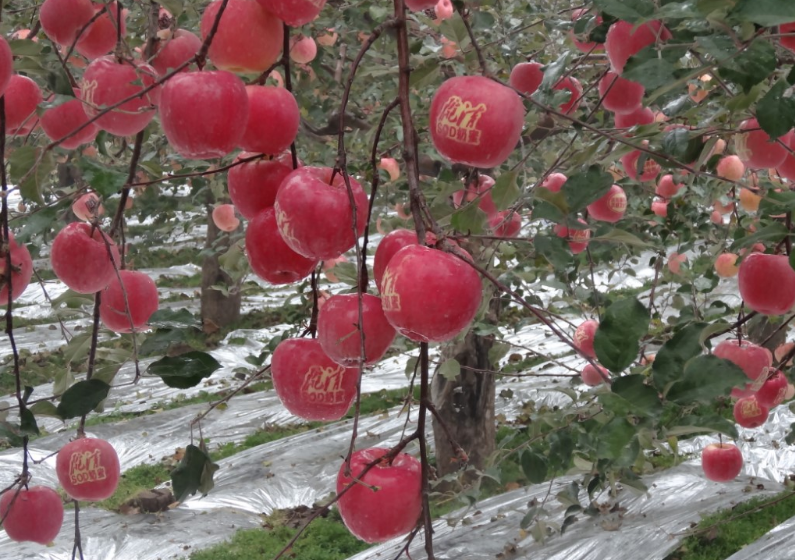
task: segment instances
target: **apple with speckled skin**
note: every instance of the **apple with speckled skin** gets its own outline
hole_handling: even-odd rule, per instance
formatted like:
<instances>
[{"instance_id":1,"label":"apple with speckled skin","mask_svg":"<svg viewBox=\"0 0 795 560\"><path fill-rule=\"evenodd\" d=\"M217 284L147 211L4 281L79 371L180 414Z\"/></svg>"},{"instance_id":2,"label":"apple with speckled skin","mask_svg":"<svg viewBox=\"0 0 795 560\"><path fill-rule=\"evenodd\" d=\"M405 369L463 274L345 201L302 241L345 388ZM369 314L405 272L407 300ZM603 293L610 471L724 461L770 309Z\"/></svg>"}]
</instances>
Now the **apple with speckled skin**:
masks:
<instances>
[{"instance_id":1,"label":"apple with speckled skin","mask_svg":"<svg viewBox=\"0 0 795 560\"><path fill-rule=\"evenodd\" d=\"M179 67L196 55L196 53L200 50L202 43L201 39L193 33L184 29L176 29L171 38L160 46L155 57L152 60L152 65L160 76L163 76ZM180 72L187 72L189 67L185 67Z\"/></svg>"},{"instance_id":2,"label":"apple with speckled skin","mask_svg":"<svg viewBox=\"0 0 795 560\"><path fill-rule=\"evenodd\" d=\"M10 539L17 542L34 542L44 545L50 544L57 536L62 526L64 514L63 501L60 495L53 489L41 486L32 486L27 489L12 489L4 493L0 499L0 519L3 519L3 528Z\"/></svg>"},{"instance_id":3,"label":"apple with speckled skin","mask_svg":"<svg viewBox=\"0 0 795 560\"><path fill-rule=\"evenodd\" d=\"M777 255L758 253L754 253L744 258L739 268L738 281L740 294L747 306L753 310L765 315L780 315L788 312L795 303L795 272L790 265L787 255Z\"/></svg>"},{"instance_id":4,"label":"apple with speckled skin","mask_svg":"<svg viewBox=\"0 0 795 560\"><path fill-rule=\"evenodd\" d=\"M116 271L110 257L108 245L117 268L120 262L119 253L114 241L97 228L93 228L89 223L74 222L64 227L56 236L52 244L51 253L51 263L54 274L68 287L78 293L89 294L103 290L115 277Z\"/></svg>"},{"instance_id":5,"label":"apple with speckled skin","mask_svg":"<svg viewBox=\"0 0 795 560\"><path fill-rule=\"evenodd\" d=\"M339 420L348 410L356 395L357 380L359 372L357 368L347 368L333 361L326 355L317 339L303 338L294 338L281 341L272 355L271 371L274 388L282 403L291 414L311 421L330 421Z\"/></svg>"},{"instance_id":6,"label":"apple with speckled skin","mask_svg":"<svg viewBox=\"0 0 795 560\"><path fill-rule=\"evenodd\" d=\"M727 482L732 480L741 473L743 462L743 458L741 452L734 444L728 443L713 443L704 448L702 452L702 467L706 477L711 481L720 482Z\"/></svg>"},{"instance_id":7,"label":"apple with speckled skin","mask_svg":"<svg viewBox=\"0 0 795 560\"><path fill-rule=\"evenodd\" d=\"M359 299L357 294L338 294L330 297L319 311L318 322L318 339L324 351L333 361L347 367L357 366L361 357L361 341L359 325ZM396 332L385 316L381 304L381 299L370 294L362 294L362 319L365 342L366 365L373 365L383 357L395 338Z\"/></svg>"},{"instance_id":8,"label":"apple with speckled skin","mask_svg":"<svg viewBox=\"0 0 795 560\"><path fill-rule=\"evenodd\" d=\"M398 453L392 461L377 461L390 452L384 448L371 448L354 452L351 458L349 472L344 461L339 470L336 488L337 495L341 495L337 505L344 523L354 536L368 543L379 543L407 534L417 525L422 509L421 487L422 475L421 463L413 457L404 453ZM375 466L362 476L361 475L366 466L375 462ZM361 484L353 481L361 476Z\"/></svg>"},{"instance_id":9,"label":"apple with speckled skin","mask_svg":"<svg viewBox=\"0 0 795 560\"><path fill-rule=\"evenodd\" d=\"M281 285L296 282L308 276L318 263L318 259L309 259L293 251L284 241L279 232L274 209L266 208L250 221L245 233L247 257L253 272L263 279L274 285Z\"/></svg>"},{"instance_id":10,"label":"apple with speckled skin","mask_svg":"<svg viewBox=\"0 0 795 560\"><path fill-rule=\"evenodd\" d=\"M138 332L147 328L147 323L152 314L157 311L159 304L159 298L157 288L154 282L147 274L138 271L122 270L118 272L122 282L115 276L107 287L102 292L100 307L100 317L106 328L118 333Z\"/></svg>"},{"instance_id":11,"label":"apple with speckled skin","mask_svg":"<svg viewBox=\"0 0 795 560\"><path fill-rule=\"evenodd\" d=\"M79 501L102 501L112 496L118 486L120 475L120 465L118 456L112 445L106 441L101 439L83 437L66 444L58 453L56 461L56 471L59 482L68 496Z\"/></svg>"}]
</instances>

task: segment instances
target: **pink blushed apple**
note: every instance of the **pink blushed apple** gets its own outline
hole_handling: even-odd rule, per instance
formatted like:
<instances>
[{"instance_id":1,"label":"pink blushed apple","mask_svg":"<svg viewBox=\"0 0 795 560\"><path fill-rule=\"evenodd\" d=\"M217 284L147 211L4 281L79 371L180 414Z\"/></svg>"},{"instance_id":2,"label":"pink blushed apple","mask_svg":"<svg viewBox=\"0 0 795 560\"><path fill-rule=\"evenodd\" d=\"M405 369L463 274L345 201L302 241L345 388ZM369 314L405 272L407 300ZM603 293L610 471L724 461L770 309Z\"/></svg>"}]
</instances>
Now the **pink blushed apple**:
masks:
<instances>
[{"instance_id":1,"label":"pink blushed apple","mask_svg":"<svg viewBox=\"0 0 795 560\"><path fill-rule=\"evenodd\" d=\"M116 268L120 262L118 250L114 242L98 229L86 223L74 222L64 227L55 237L51 250L51 263L54 274L69 288L79 293L88 294L97 292L108 286L115 276L114 260Z\"/></svg>"},{"instance_id":2,"label":"pink blushed apple","mask_svg":"<svg viewBox=\"0 0 795 560\"><path fill-rule=\"evenodd\" d=\"M59 482L68 496L79 501L99 501L104 500L112 496L118 486L120 475L120 465L118 456L112 445L105 440L93 438L80 438L65 445L58 453L56 460L56 471Z\"/></svg>"},{"instance_id":3,"label":"pink blushed apple","mask_svg":"<svg viewBox=\"0 0 795 560\"><path fill-rule=\"evenodd\" d=\"M287 284L298 281L308 276L317 264L318 260L306 258L292 250L284 241L279 232L274 208L266 208L251 220L246 230L246 251L250 266L256 275L272 284L278 285Z\"/></svg>"},{"instance_id":4,"label":"pink blushed apple","mask_svg":"<svg viewBox=\"0 0 795 560\"><path fill-rule=\"evenodd\" d=\"M585 356L591 358L595 358L596 357L594 349L594 337L599 325L598 321L594 320L586 320L577 327L574 334L573 341L576 348Z\"/></svg>"},{"instance_id":5,"label":"pink blushed apple","mask_svg":"<svg viewBox=\"0 0 795 560\"><path fill-rule=\"evenodd\" d=\"M704 448L702 452L702 467L706 477L710 480L716 482L727 482L733 479L740 474L743 464L743 458L741 452L735 445L728 443L713 443Z\"/></svg>"},{"instance_id":6,"label":"pink blushed apple","mask_svg":"<svg viewBox=\"0 0 795 560\"><path fill-rule=\"evenodd\" d=\"M14 488L4 493L0 499L0 516L3 520L3 529L10 539L17 542L34 542L44 545L49 545L56 537L60 531L63 521L64 514L63 501L58 493L53 489L41 486L31 486L27 488Z\"/></svg>"},{"instance_id":7,"label":"pink blushed apple","mask_svg":"<svg viewBox=\"0 0 795 560\"><path fill-rule=\"evenodd\" d=\"M300 121L299 109L293 94L283 88L268 86L248 85L246 89L248 100L248 115L243 136L240 142L240 147L247 152L268 154L273 155L279 154L290 147L298 132Z\"/></svg>"},{"instance_id":8,"label":"pink blushed apple","mask_svg":"<svg viewBox=\"0 0 795 560\"><path fill-rule=\"evenodd\" d=\"M795 303L795 272L790 265L787 255L778 255L754 253L744 258L739 268L738 281L740 294L747 306L753 310L765 315L781 315L788 312Z\"/></svg>"},{"instance_id":9,"label":"pink blushed apple","mask_svg":"<svg viewBox=\"0 0 795 560\"><path fill-rule=\"evenodd\" d=\"M325 353L335 362L347 367L357 366L361 356L361 340L359 324L359 299L357 294L338 294L330 297L320 311L318 319L318 340ZM369 294L362 294L362 317L366 364L371 365L379 361L389 348L396 335L396 331L387 320L382 309L380 298Z\"/></svg>"},{"instance_id":10,"label":"pink blushed apple","mask_svg":"<svg viewBox=\"0 0 795 560\"><path fill-rule=\"evenodd\" d=\"M277 193L284 179L293 172L291 154L285 153L273 158L266 156L237 165L229 170L227 185L229 195L236 209L245 218L252 221L261 211L274 205ZM242 152L236 161L250 158L256 154Z\"/></svg>"},{"instance_id":11,"label":"pink blushed apple","mask_svg":"<svg viewBox=\"0 0 795 560\"><path fill-rule=\"evenodd\" d=\"M159 298L157 288L154 282L147 274L137 271L119 270L120 283L118 277L114 277L102 293L100 308L100 317L106 328L118 333L130 333L147 329L147 323L152 314L158 310L159 304Z\"/></svg>"}]
</instances>

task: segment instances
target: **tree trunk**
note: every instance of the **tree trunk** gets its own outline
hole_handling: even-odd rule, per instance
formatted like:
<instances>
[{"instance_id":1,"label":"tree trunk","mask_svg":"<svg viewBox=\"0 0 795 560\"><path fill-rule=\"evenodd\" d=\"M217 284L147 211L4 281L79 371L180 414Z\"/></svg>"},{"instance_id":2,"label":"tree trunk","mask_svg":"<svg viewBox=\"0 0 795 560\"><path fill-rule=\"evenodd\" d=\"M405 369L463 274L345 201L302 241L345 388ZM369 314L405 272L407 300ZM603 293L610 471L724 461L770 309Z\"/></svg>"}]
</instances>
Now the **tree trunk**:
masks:
<instances>
[{"instance_id":1,"label":"tree trunk","mask_svg":"<svg viewBox=\"0 0 795 560\"><path fill-rule=\"evenodd\" d=\"M230 247L230 237L226 236L219 240L221 232L216 226L212 218L212 206L208 205L207 209L208 213L206 247L213 252L203 260L202 269L201 304L201 314L204 331L209 334L238 320L240 316L241 294L238 289L231 289L234 282L221 268L217 257ZM225 295L224 292L211 288L217 284L224 284L230 286L229 295Z\"/></svg>"},{"instance_id":2,"label":"tree trunk","mask_svg":"<svg viewBox=\"0 0 795 560\"><path fill-rule=\"evenodd\" d=\"M490 373L480 373L462 368L460 375L451 381L438 374L434 375L431 387L432 399L441 419L447 427L453 439L468 455L470 465L478 469L483 469L489 456L494 453L496 445L495 400L495 376ZM445 359L454 358L463 366L483 370L492 370L488 352L494 343L493 336L483 337L469 331L464 340L453 345L444 354ZM460 469L460 465L444 430L435 417L433 423L437 472L440 477Z\"/></svg>"}]
</instances>

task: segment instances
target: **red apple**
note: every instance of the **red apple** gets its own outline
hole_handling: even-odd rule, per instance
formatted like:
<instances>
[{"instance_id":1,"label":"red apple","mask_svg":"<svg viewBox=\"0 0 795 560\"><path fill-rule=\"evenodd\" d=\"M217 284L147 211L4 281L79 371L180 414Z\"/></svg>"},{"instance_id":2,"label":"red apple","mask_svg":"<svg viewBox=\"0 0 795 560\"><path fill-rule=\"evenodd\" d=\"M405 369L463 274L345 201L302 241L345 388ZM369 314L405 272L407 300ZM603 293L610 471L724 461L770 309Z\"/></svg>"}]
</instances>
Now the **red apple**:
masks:
<instances>
[{"instance_id":1,"label":"red apple","mask_svg":"<svg viewBox=\"0 0 795 560\"><path fill-rule=\"evenodd\" d=\"M775 168L783 164L788 153L784 146L772 140L766 132L761 129L756 119L749 119L740 124L740 131L735 137L735 147L737 154L746 167L753 169ZM791 130L788 134L779 138L783 143L788 144L793 141L793 135Z\"/></svg>"},{"instance_id":2,"label":"red apple","mask_svg":"<svg viewBox=\"0 0 795 560\"><path fill-rule=\"evenodd\" d=\"M15 240L12 233L8 241L8 254L3 248L3 243L0 241L0 307L7 306L9 297L8 284L6 278L6 270L9 253L11 260L11 300L13 301L19 298L28 286L33 273L33 266L31 256L26 246L18 244Z\"/></svg>"},{"instance_id":3,"label":"red apple","mask_svg":"<svg viewBox=\"0 0 795 560\"><path fill-rule=\"evenodd\" d=\"M741 473L743 462L743 458L741 452L734 444L726 443L713 443L704 448L702 455L702 467L706 477L711 481L720 482L727 482L732 480Z\"/></svg>"},{"instance_id":4,"label":"red apple","mask_svg":"<svg viewBox=\"0 0 795 560\"><path fill-rule=\"evenodd\" d=\"M382 157L377 167L389 173L390 181L395 181L400 178L401 173L399 164L394 158L388 157Z\"/></svg>"},{"instance_id":5,"label":"red apple","mask_svg":"<svg viewBox=\"0 0 795 560\"><path fill-rule=\"evenodd\" d=\"M608 72L600 81L598 87L599 93L602 98L602 105L609 111L616 113L633 113L641 107L645 89L641 84L622 78L614 72Z\"/></svg>"},{"instance_id":6,"label":"red apple","mask_svg":"<svg viewBox=\"0 0 795 560\"><path fill-rule=\"evenodd\" d=\"M671 34L660 21L653 20L638 25L624 21L618 21L611 25L606 37L605 48L613 70L617 73L621 74L628 59L645 48L658 42L664 42L671 38Z\"/></svg>"},{"instance_id":7,"label":"red apple","mask_svg":"<svg viewBox=\"0 0 795 560\"><path fill-rule=\"evenodd\" d=\"M766 371L766 369L771 367L773 358L771 353L768 349L753 343L747 340L739 341L736 339L729 339L721 342L715 348L712 353L719 358L725 359L730 361L742 369L750 380L755 380Z\"/></svg>"},{"instance_id":8,"label":"red apple","mask_svg":"<svg viewBox=\"0 0 795 560\"><path fill-rule=\"evenodd\" d=\"M4 38L0 37L0 96L4 94L9 84L14 71L13 66L13 58L11 49L7 42Z\"/></svg>"},{"instance_id":9,"label":"red apple","mask_svg":"<svg viewBox=\"0 0 795 560\"><path fill-rule=\"evenodd\" d=\"M737 181L741 180L745 173L745 166L737 155L732 155L721 158L716 167L716 172L718 176L732 181Z\"/></svg>"},{"instance_id":10,"label":"red apple","mask_svg":"<svg viewBox=\"0 0 795 560\"><path fill-rule=\"evenodd\" d=\"M416 232L404 229L397 229L384 236L375 251L373 270L376 283L380 293L382 290L382 280L386 267L393 256L401 249L406 246L418 244Z\"/></svg>"},{"instance_id":11,"label":"red apple","mask_svg":"<svg viewBox=\"0 0 795 560\"><path fill-rule=\"evenodd\" d=\"M16 74L11 76L4 94L5 101L6 133L10 135L26 135L34 129L38 123L38 118L36 114L36 109L43 99L39 86L30 78Z\"/></svg>"},{"instance_id":12,"label":"red apple","mask_svg":"<svg viewBox=\"0 0 795 560\"><path fill-rule=\"evenodd\" d=\"M782 37L779 39L781 46L782 46L794 52L795 52L795 22L779 25L779 33L784 34L790 34L787 36Z\"/></svg>"},{"instance_id":13,"label":"red apple","mask_svg":"<svg viewBox=\"0 0 795 560\"><path fill-rule=\"evenodd\" d=\"M587 229L579 229L569 228L562 224L557 224L554 228L554 233L559 237L566 239L573 254L578 254L585 250L589 242L591 232ZM577 219L583 226L587 226L586 222L581 219Z\"/></svg>"},{"instance_id":14,"label":"red apple","mask_svg":"<svg viewBox=\"0 0 795 560\"><path fill-rule=\"evenodd\" d=\"M83 437L66 444L58 453L56 461L56 471L59 482L67 494L72 498L79 501L102 501L112 496L118 486L120 475L120 465L118 456L112 445L106 441L101 439Z\"/></svg>"},{"instance_id":15,"label":"red apple","mask_svg":"<svg viewBox=\"0 0 795 560\"><path fill-rule=\"evenodd\" d=\"M44 0L39 10L39 20L45 33L51 40L60 45L69 46L73 43L78 33L93 16L95 12L93 3L89 0Z\"/></svg>"},{"instance_id":16,"label":"red apple","mask_svg":"<svg viewBox=\"0 0 795 560\"><path fill-rule=\"evenodd\" d=\"M160 117L163 130L171 146L183 157L190 159L208 159L221 157L233 151L239 144L242 138L249 112L249 103L245 86L241 79L230 72L222 71L183 72L171 78L162 89L160 104Z\"/></svg>"},{"instance_id":17,"label":"red apple","mask_svg":"<svg viewBox=\"0 0 795 560\"><path fill-rule=\"evenodd\" d=\"M235 207L230 204L222 204L213 208L212 217L214 223L221 231L228 232L234 231L240 226L240 221L235 214Z\"/></svg>"},{"instance_id":18,"label":"red apple","mask_svg":"<svg viewBox=\"0 0 795 560\"><path fill-rule=\"evenodd\" d=\"M633 150L633 151L621 157L621 162L627 175L634 180L643 181L652 181L657 177L661 170L660 165L646 153L639 150ZM643 166L641 175L638 175L638 163L642 155L646 157Z\"/></svg>"},{"instance_id":19,"label":"red apple","mask_svg":"<svg viewBox=\"0 0 795 560\"><path fill-rule=\"evenodd\" d=\"M218 69L241 73L260 73L272 66L281 52L283 39L283 29L282 22L274 16L274 12L265 10L256 0L229 0L209 50L209 57ZM206 39L212 27L221 4L221 0L214 0L204 11L201 22L202 39ZM282 0L273 4L288 4Z\"/></svg>"},{"instance_id":20,"label":"red apple","mask_svg":"<svg viewBox=\"0 0 795 560\"><path fill-rule=\"evenodd\" d=\"M605 378L609 379L610 375L608 370L600 365L598 369L591 364L587 364L583 369L581 373L581 378L583 383L589 386L597 386L605 382Z\"/></svg>"},{"instance_id":21,"label":"red apple","mask_svg":"<svg viewBox=\"0 0 795 560\"><path fill-rule=\"evenodd\" d=\"M659 180L655 190L655 194L666 199L674 197L685 185L682 183L675 183L672 174L665 174Z\"/></svg>"},{"instance_id":22,"label":"red apple","mask_svg":"<svg viewBox=\"0 0 795 560\"><path fill-rule=\"evenodd\" d=\"M653 200L651 204L651 209L654 214L658 216L663 218L667 217L668 207L668 202L664 200Z\"/></svg>"},{"instance_id":23,"label":"red apple","mask_svg":"<svg viewBox=\"0 0 795 560\"><path fill-rule=\"evenodd\" d=\"M787 255L777 255L754 253L744 258L740 265L738 279L740 294L746 305L753 310L765 315L780 315L788 312L795 303L795 272L790 265Z\"/></svg>"},{"instance_id":24,"label":"red apple","mask_svg":"<svg viewBox=\"0 0 795 560\"><path fill-rule=\"evenodd\" d=\"M540 186L549 190L553 192L559 192L567 180L567 176L562 173L552 173L544 179Z\"/></svg>"},{"instance_id":25,"label":"red apple","mask_svg":"<svg viewBox=\"0 0 795 560\"><path fill-rule=\"evenodd\" d=\"M318 340L325 353L335 362L347 367L357 366L361 355L361 344L359 324L358 294L340 294L331 296L325 303L318 315ZM395 330L387 320L381 306L381 298L368 294L362 294L362 318L364 326L366 365L373 365L382 358L392 343L396 335Z\"/></svg>"},{"instance_id":26,"label":"red apple","mask_svg":"<svg viewBox=\"0 0 795 560\"><path fill-rule=\"evenodd\" d=\"M283 88L268 86L250 85L246 87L249 110L244 133L240 143L241 148L249 152L274 155L279 154L290 147L298 132L300 121L299 109L293 94Z\"/></svg>"},{"instance_id":27,"label":"red apple","mask_svg":"<svg viewBox=\"0 0 795 560\"><path fill-rule=\"evenodd\" d=\"M599 325L598 321L594 320L587 320L579 325L575 331L573 339L573 342L576 348L585 356L591 358L595 358L596 356L594 348L594 337Z\"/></svg>"},{"instance_id":28,"label":"red apple","mask_svg":"<svg viewBox=\"0 0 795 560\"><path fill-rule=\"evenodd\" d=\"M65 149L74 149L84 144L90 144L94 141L99 131L98 127L92 123L73 135L68 136L90 120L83 109L83 102L78 99L74 99L45 111L41 118L41 126L47 136L53 141L61 141L59 145Z\"/></svg>"},{"instance_id":29,"label":"red apple","mask_svg":"<svg viewBox=\"0 0 795 560\"><path fill-rule=\"evenodd\" d=\"M635 126L640 126L650 124L656 121L652 110L646 107L641 106L631 113L621 114L617 113L614 118L616 128L629 128Z\"/></svg>"},{"instance_id":30,"label":"red apple","mask_svg":"<svg viewBox=\"0 0 795 560\"><path fill-rule=\"evenodd\" d=\"M119 11L116 1L107 4L107 11L93 21L81 36L76 45L75 50L90 60L96 59L109 53L116 47L118 35L117 27ZM123 37L126 33L126 10L121 11L121 31ZM103 4L94 4L95 13L104 8Z\"/></svg>"},{"instance_id":31,"label":"red apple","mask_svg":"<svg viewBox=\"0 0 795 560\"><path fill-rule=\"evenodd\" d=\"M776 371L772 376L768 378L755 394L756 399L760 405L768 408L772 408L784 402L788 389L788 383L786 378L781 371Z\"/></svg>"},{"instance_id":32,"label":"red apple","mask_svg":"<svg viewBox=\"0 0 795 560\"><path fill-rule=\"evenodd\" d=\"M582 99L583 89L580 83L576 78L570 77L564 77L552 89L560 92L565 90L570 92L570 99L559 106L560 113L568 114L577 110Z\"/></svg>"},{"instance_id":33,"label":"red apple","mask_svg":"<svg viewBox=\"0 0 795 560\"><path fill-rule=\"evenodd\" d=\"M264 9L273 14L288 25L292 27L299 27L316 19L325 4L326 0L258 0Z\"/></svg>"},{"instance_id":34,"label":"red apple","mask_svg":"<svg viewBox=\"0 0 795 560\"><path fill-rule=\"evenodd\" d=\"M51 263L54 274L68 287L76 292L86 294L95 293L105 288L115 277L116 271L108 253L107 241L117 267L120 260L118 250L114 242L97 228L82 222L74 222L66 226L56 236L51 247Z\"/></svg>"},{"instance_id":35,"label":"red apple","mask_svg":"<svg viewBox=\"0 0 795 560\"><path fill-rule=\"evenodd\" d=\"M356 395L357 380L359 372L357 368L346 368L334 362L326 355L317 339L301 338L283 340L277 347L272 357L271 370L273 385L282 403L291 414L311 421L331 421L338 420L346 414Z\"/></svg>"},{"instance_id":36,"label":"red apple","mask_svg":"<svg viewBox=\"0 0 795 560\"><path fill-rule=\"evenodd\" d=\"M440 21L445 20L451 18L454 12L454 8L451 0L438 0L434 8L436 19Z\"/></svg>"},{"instance_id":37,"label":"red apple","mask_svg":"<svg viewBox=\"0 0 795 560\"><path fill-rule=\"evenodd\" d=\"M738 254L728 253L723 253L716 258L714 267L718 276L724 278L728 278L736 276L739 271L739 267L735 264L738 258Z\"/></svg>"},{"instance_id":38,"label":"red apple","mask_svg":"<svg viewBox=\"0 0 795 560\"><path fill-rule=\"evenodd\" d=\"M250 265L255 274L272 284L278 285L292 283L307 277L319 262L315 259L309 259L295 252L285 243L278 230L274 208L266 208L257 215L249 224L246 230L246 251Z\"/></svg>"},{"instance_id":39,"label":"red apple","mask_svg":"<svg viewBox=\"0 0 795 560\"><path fill-rule=\"evenodd\" d=\"M539 87L543 79L543 65L536 62L518 63L512 70L509 79L510 85L517 90L527 95L532 95Z\"/></svg>"},{"instance_id":40,"label":"red apple","mask_svg":"<svg viewBox=\"0 0 795 560\"><path fill-rule=\"evenodd\" d=\"M461 76L446 80L435 94L431 103L430 122L432 140L437 150L451 161L482 168L496 167L505 162L518 143L524 121L524 107L521 99L514 91L487 78L479 76Z\"/></svg>"},{"instance_id":41,"label":"red apple","mask_svg":"<svg viewBox=\"0 0 795 560\"><path fill-rule=\"evenodd\" d=\"M245 218L252 221L261 211L274 205L277 193L284 179L293 172L291 155L287 153L273 158L265 157L235 166L228 171L228 193L236 209ZM250 153L242 153L237 159L245 159L255 155Z\"/></svg>"},{"instance_id":42,"label":"red apple","mask_svg":"<svg viewBox=\"0 0 795 560\"><path fill-rule=\"evenodd\" d=\"M189 31L182 29L177 29L169 40L161 45L151 64L160 76L163 76L182 65L186 61L191 59L201 48L202 42L196 35ZM188 71L187 66L182 72Z\"/></svg>"},{"instance_id":43,"label":"red apple","mask_svg":"<svg viewBox=\"0 0 795 560\"><path fill-rule=\"evenodd\" d=\"M627 207L627 198L623 189L620 186L613 184L607 193L596 201L587 206L588 211L590 216L596 220L614 223L620 220L625 214Z\"/></svg>"},{"instance_id":44,"label":"red apple","mask_svg":"<svg viewBox=\"0 0 795 560\"><path fill-rule=\"evenodd\" d=\"M573 29L569 31L569 36L577 49L584 53L599 52L604 49L604 45L594 42L588 42L587 39L588 39L587 35L583 37L578 38ZM589 10L587 9L577 9L572 12L571 19L574 22L587 14ZM595 23L598 27L603 21L601 16L596 16Z\"/></svg>"},{"instance_id":45,"label":"red apple","mask_svg":"<svg viewBox=\"0 0 795 560\"><path fill-rule=\"evenodd\" d=\"M764 424L768 418L769 412L768 408L760 405L755 396L740 398L735 404L733 410L733 414L736 422L743 427L748 428L755 428Z\"/></svg>"},{"instance_id":46,"label":"red apple","mask_svg":"<svg viewBox=\"0 0 795 560\"><path fill-rule=\"evenodd\" d=\"M494 236L505 238L510 238L517 237L521 229L522 223L521 217L517 211L506 210L495 214L488 219L488 226Z\"/></svg>"},{"instance_id":47,"label":"red apple","mask_svg":"<svg viewBox=\"0 0 795 560\"><path fill-rule=\"evenodd\" d=\"M453 193L453 203L455 208L460 208L463 202L470 202L479 198L478 206L482 210L490 217L497 213L497 208L492 199L491 190L495 184L495 180L488 175L480 174L478 177L478 184L470 183L467 188ZM466 198L463 197L466 191Z\"/></svg>"},{"instance_id":48,"label":"red apple","mask_svg":"<svg viewBox=\"0 0 795 560\"><path fill-rule=\"evenodd\" d=\"M314 60L317 54L317 45L312 37L303 37L294 40L291 40L290 57L294 62L301 64L307 64Z\"/></svg>"},{"instance_id":49,"label":"red apple","mask_svg":"<svg viewBox=\"0 0 795 560\"><path fill-rule=\"evenodd\" d=\"M405 453L400 453L390 462L381 459L390 452L384 448L371 448L357 451L351 457L349 475L346 475L347 467L343 461L337 479L336 491L339 496L346 487L350 487L340 498L337 504L344 523L354 536L368 543L378 543L407 534L416 526L422 511L421 485L422 477L421 462ZM380 461L361 477L361 483L353 482L355 478L359 477L366 466L376 461Z\"/></svg>"},{"instance_id":50,"label":"red apple","mask_svg":"<svg viewBox=\"0 0 795 560\"><path fill-rule=\"evenodd\" d=\"M81 85L81 93L87 117L94 117L104 108L115 104L142 91L156 81L156 71L147 64L132 65L128 63L119 63L114 56L103 56L93 61L85 71ZM99 128L117 136L128 136L136 134L145 128L155 116L155 109L159 96L159 89L155 88L142 96L128 101L97 119L95 123Z\"/></svg>"},{"instance_id":51,"label":"red apple","mask_svg":"<svg viewBox=\"0 0 795 560\"><path fill-rule=\"evenodd\" d=\"M419 245L408 245L397 252L387 264L381 283L382 307L387 318L399 333L414 341L423 342L442 342L450 340L466 329L474 318L481 303L482 289L479 275L471 266L452 254Z\"/></svg>"},{"instance_id":52,"label":"red apple","mask_svg":"<svg viewBox=\"0 0 795 560\"><path fill-rule=\"evenodd\" d=\"M288 246L298 253L310 258L326 260L335 258L355 245L356 240L352 230L353 216L346 184L341 174L336 173L330 168L311 167L307 166L293 171L283 182L277 194L274 207L280 233ZM356 205L357 235L362 235L366 225L368 209L368 199L358 181L350 176L350 183Z\"/></svg>"},{"instance_id":53,"label":"red apple","mask_svg":"<svg viewBox=\"0 0 795 560\"><path fill-rule=\"evenodd\" d=\"M104 215L104 208L100 201L99 197L94 192L90 192L83 195L72 204L72 210L76 217L81 220L90 222L100 216Z\"/></svg>"},{"instance_id":54,"label":"red apple","mask_svg":"<svg viewBox=\"0 0 795 560\"><path fill-rule=\"evenodd\" d=\"M157 288L153 280L143 272L121 270L119 273L122 283L114 276L110 283L102 292L100 308L100 316L105 327L117 333L131 333L134 328L136 332L147 329L147 323L152 314L159 309L159 300Z\"/></svg>"},{"instance_id":55,"label":"red apple","mask_svg":"<svg viewBox=\"0 0 795 560\"><path fill-rule=\"evenodd\" d=\"M53 489L41 486L32 486L27 489L21 488L8 490L0 498L0 519L3 519L3 528L10 539L17 542L34 542L44 545L50 544L57 536L62 526L64 514L63 502L59 494Z\"/></svg>"}]
</instances>

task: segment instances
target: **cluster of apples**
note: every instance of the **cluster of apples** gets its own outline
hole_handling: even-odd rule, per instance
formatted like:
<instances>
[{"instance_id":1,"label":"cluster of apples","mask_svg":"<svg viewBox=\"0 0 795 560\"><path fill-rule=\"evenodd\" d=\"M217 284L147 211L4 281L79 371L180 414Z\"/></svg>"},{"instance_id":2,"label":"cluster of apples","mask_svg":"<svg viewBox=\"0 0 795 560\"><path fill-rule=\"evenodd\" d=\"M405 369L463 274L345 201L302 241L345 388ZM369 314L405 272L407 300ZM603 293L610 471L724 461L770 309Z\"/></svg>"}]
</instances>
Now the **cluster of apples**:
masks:
<instances>
[{"instance_id":1,"label":"cluster of apples","mask_svg":"<svg viewBox=\"0 0 795 560\"><path fill-rule=\"evenodd\" d=\"M80 438L65 445L58 453L56 460L56 472L60 485L70 498L79 501L102 501L112 496L118 486L120 475L120 465L117 453L107 441L94 438ZM64 509L61 497L55 490L41 485L6 491L0 499L0 519L4 519L3 528L11 539L18 542L30 541L46 545L52 542L60 531L63 521Z\"/></svg>"},{"instance_id":2,"label":"cluster of apples","mask_svg":"<svg viewBox=\"0 0 795 560\"><path fill-rule=\"evenodd\" d=\"M522 226L521 215L515 210L498 211L492 199L491 190L495 184L494 179L486 175L479 175L477 181L473 181L464 189L457 191L453 194L453 203L456 208L460 208L464 204L478 200L478 207L485 212L488 217L488 226L493 235L502 238L512 238L518 236Z\"/></svg>"}]
</instances>

